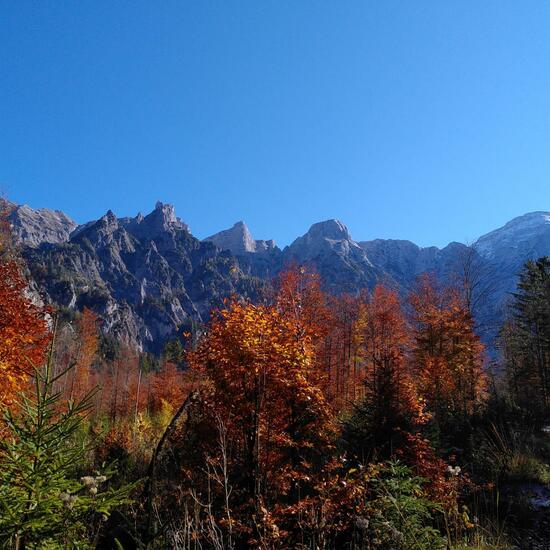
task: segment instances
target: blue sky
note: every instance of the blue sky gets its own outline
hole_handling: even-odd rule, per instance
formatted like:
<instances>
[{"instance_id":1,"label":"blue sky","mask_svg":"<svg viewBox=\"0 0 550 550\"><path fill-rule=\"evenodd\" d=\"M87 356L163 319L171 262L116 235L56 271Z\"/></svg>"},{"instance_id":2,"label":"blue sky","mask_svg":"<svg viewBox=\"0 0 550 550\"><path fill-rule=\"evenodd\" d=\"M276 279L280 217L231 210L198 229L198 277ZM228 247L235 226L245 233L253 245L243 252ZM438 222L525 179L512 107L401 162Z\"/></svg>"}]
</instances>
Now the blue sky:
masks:
<instances>
[{"instance_id":1,"label":"blue sky","mask_svg":"<svg viewBox=\"0 0 550 550\"><path fill-rule=\"evenodd\" d=\"M0 8L0 187L13 201L62 209L81 223L111 210L121 216L150 211L157 199L172 203L197 236L204 237L243 218L257 238L274 238L284 246L318 220L337 218L346 223L355 239L408 238L424 246L474 238L527 211L550 209L550 2L528 1L297 1L108 2L100 0L72 2L11 0Z\"/></svg>"}]
</instances>

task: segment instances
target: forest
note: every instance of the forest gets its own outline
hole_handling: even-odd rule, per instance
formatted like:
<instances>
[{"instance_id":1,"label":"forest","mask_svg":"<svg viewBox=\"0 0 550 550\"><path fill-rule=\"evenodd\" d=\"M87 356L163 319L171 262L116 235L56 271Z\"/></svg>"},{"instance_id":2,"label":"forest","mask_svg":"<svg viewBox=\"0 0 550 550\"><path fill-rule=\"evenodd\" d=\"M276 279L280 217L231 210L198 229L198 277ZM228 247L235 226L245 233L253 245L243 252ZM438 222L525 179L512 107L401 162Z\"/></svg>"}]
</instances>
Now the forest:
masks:
<instances>
[{"instance_id":1,"label":"forest","mask_svg":"<svg viewBox=\"0 0 550 550\"><path fill-rule=\"evenodd\" d=\"M10 549L94 548L103 549L351 549L478 549L549 548L550 524L544 516L545 500L550 499L550 428L550 259L544 258L525 264L493 349L487 349L479 338L468 280L445 284L430 274L422 275L407 297L381 285L355 296L324 293L321 279L310 269L295 264L279 275L260 301L253 303L234 296L212 314L210 322L167 343L160 357L140 352L104 333L101 319L90 309L74 314L41 305L31 298L25 267L13 247L3 245L0 266L0 396L2 410L0 452L0 545Z\"/></svg>"}]
</instances>

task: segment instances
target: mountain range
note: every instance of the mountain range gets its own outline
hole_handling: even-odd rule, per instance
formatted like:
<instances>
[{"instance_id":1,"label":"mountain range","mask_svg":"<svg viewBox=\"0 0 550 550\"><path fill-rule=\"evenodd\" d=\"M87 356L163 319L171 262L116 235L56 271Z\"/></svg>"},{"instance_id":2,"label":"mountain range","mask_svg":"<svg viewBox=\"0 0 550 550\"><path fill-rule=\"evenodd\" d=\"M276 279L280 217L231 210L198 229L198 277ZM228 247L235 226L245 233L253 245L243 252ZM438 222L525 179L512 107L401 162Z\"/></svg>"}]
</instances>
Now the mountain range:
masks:
<instances>
[{"instance_id":1,"label":"mountain range","mask_svg":"<svg viewBox=\"0 0 550 550\"><path fill-rule=\"evenodd\" d=\"M14 237L28 266L35 287L45 300L68 312L89 307L101 317L104 331L153 352L159 351L165 342L190 325L206 321L212 308L220 305L226 297L235 294L255 300L262 296L276 274L292 263L309 266L318 272L327 291L334 293L357 292L381 282L405 294L422 272L433 272L441 279L468 278L472 289L472 303L480 328L491 336L500 320L502 309L515 287L518 272L526 260L550 254L550 212L534 212L521 216L480 238L471 246L454 242L441 249L434 247L422 248L409 241L382 239L355 242L344 224L336 219L313 224L308 232L283 249L278 248L273 240L254 240L244 221L202 240L196 238L185 223L177 217L172 206L158 202L150 214L119 218L109 211L101 218L79 225L63 212L46 209L32 209L25 205L9 205L9 219Z\"/></svg>"}]
</instances>

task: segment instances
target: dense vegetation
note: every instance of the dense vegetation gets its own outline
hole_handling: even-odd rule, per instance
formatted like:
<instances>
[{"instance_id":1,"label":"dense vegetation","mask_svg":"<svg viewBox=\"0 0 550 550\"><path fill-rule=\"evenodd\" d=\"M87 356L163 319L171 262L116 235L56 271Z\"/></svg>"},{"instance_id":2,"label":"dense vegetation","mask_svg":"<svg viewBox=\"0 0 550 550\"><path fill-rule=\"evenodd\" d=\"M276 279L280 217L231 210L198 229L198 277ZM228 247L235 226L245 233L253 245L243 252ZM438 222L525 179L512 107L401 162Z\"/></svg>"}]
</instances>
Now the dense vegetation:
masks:
<instances>
[{"instance_id":1,"label":"dense vegetation","mask_svg":"<svg viewBox=\"0 0 550 550\"><path fill-rule=\"evenodd\" d=\"M146 355L104 335L99 318L89 309L74 317L40 307L29 298L21 264L7 250L0 264L0 395L4 415L0 428L0 544L7 548L345 549L546 548L546 524L528 490L546 494L550 445L545 432L550 396L550 260L544 258L526 265L499 341L499 362L491 362L476 332L471 307L471 288L444 286L426 274L406 299L381 285L358 296L324 294L318 276L295 266L275 280L273 292L254 304L234 298L213 314L210 324L167 344L161 357Z\"/></svg>"}]
</instances>

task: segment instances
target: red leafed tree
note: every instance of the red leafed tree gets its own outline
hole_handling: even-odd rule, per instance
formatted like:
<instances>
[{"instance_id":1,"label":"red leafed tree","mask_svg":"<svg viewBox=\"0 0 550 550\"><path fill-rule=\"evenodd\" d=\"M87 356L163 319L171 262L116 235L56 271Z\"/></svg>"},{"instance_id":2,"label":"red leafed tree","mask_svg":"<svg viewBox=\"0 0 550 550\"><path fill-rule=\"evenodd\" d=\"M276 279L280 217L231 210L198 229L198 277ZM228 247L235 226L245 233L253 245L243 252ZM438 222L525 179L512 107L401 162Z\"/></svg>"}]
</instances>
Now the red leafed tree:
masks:
<instances>
[{"instance_id":1,"label":"red leafed tree","mask_svg":"<svg viewBox=\"0 0 550 550\"><path fill-rule=\"evenodd\" d=\"M77 348L74 366L69 373L71 377L69 396L70 400L77 396L81 398L97 385L97 372L93 370L93 365L96 358L99 347L98 320L98 316L88 308L84 308L83 312L76 322L76 342Z\"/></svg>"},{"instance_id":2,"label":"red leafed tree","mask_svg":"<svg viewBox=\"0 0 550 550\"><path fill-rule=\"evenodd\" d=\"M345 409L349 409L361 394L362 375L359 362L358 347L359 341L356 334L356 327L359 313L360 297L345 294L337 297L331 297L330 303L332 314L332 324L328 327L330 331L325 339L324 353L322 357L325 365L324 369L328 374L326 389L327 395L335 408L340 411Z\"/></svg>"},{"instance_id":3,"label":"red leafed tree","mask_svg":"<svg viewBox=\"0 0 550 550\"><path fill-rule=\"evenodd\" d=\"M152 412L158 412L166 405L175 408L181 404L188 392L189 388L184 385L183 374L173 362L165 362L159 371L152 374L151 386L150 405Z\"/></svg>"},{"instance_id":4,"label":"red leafed tree","mask_svg":"<svg viewBox=\"0 0 550 550\"><path fill-rule=\"evenodd\" d=\"M0 402L4 404L11 404L16 393L23 388L34 368L43 364L50 339L50 335L45 318L45 312L43 308L33 303L27 294L27 285L19 265L15 260L7 259L0 263L0 370L2 374L0 384Z\"/></svg>"},{"instance_id":5,"label":"red leafed tree","mask_svg":"<svg viewBox=\"0 0 550 550\"><path fill-rule=\"evenodd\" d=\"M383 459L390 457L398 445L404 444L404 434L416 430L426 419L423 403L418 394L410 366L410 353L412 341L411 330L405 316L398 296L395 292L378 285L370 295L365 295L361 304L356 329L356 337L358 341L360 362L362 369L364 394L361 402L356 405L354 414L347 426L347 438L351 442L355 455L363 461L374 458Z\"/></svg>"},{"instance_id":6,"label":"red leafed tree","mask_svg":"<svg viewBox=\"0 0 550 550\"><path fill-rule=\"evenodd\" d=\"M419 281L416 291L411 294L410 300L413 307L414 339L414 367L421 393L425 398L430 409L439 425L453 417L464 420L475 411L476 407L483 401L486 378L484 372L483 357L484 347L475 333L471 315L459 292L452 288L440 288L433 277L425 275Z\"/></svg>"},{"instance_id":7,"label":"red leafed tree","mask_svg":"<svg viewBox=\"0 0 550 550\"><path fill-rule=\"evenodd\" d=\"M316 474L323 469L327 449L331 447L334 434L334 425L330 410L320 388L311 383L314 366L314 352L311 338L298 315L287 315L278 308L233 302L213 318L208 335L189 357L191 366L206 375L211 383L210 408L204 413L214 427L196 440L198 447L207 445L208 434L219 432L220 424L230 447L228 458L228 482L239 489L234 494L232 507L241 510L242 534L249 537L249 542L274 535L277 530L276 525L300 497L314 493ZM261 516L263 533L259 533L253 523L253 518ZM215 456L219 452L215 446L201 451L206 455Z\"/></svg>"},{"instance_id":8,"label":"red leafed tree","mask_svg":"<svg viewBox=\"0 0 550 550\"><path fill-rule=\"evenodd\" d=\"M416 390L409 363L409 355L411 347L411 331L405 316L397 293L378 284L374 290L371 297L362 304L361 313L358 330L361 348L361 356L364 362L365 374L364 384L367 397L371 403L378 424L395 428L406 418L410 425L422 423L424 414L422 405Z\"/></svg>"},{"instance_id":9,"label":"red leafed tree","mask_svg":"<svg viewBox=\"0 0 550 550\"><path fill-rule=\"evenodd\" d=\"M347 295L337 297L329 295L322 290L319 276L304 267L292 266L286 271L280 274L277 283L277 293L275 301L278 311L286 317L294 320L300 334L310 338L314 352L314 356L312 373L315 377L312 381L321 387L332 406L340 410L354 401L357 396L359 385L359 379L356 341L354 337L354 327L357 317L359 300L355 297Z\"/></svg>"},{"instance_id":10,"label":"red leafed tree","mask_svg":"<svg viewBox=\"0 0 550 550\"><path fill-rule=\"evenodd\" d=\"M302 334L308 337L314 345L321 341L330 332L332 321L332 314L329 297L322 289L319 275L310 271L304 267L294 265L280 274L275 284L277 291L275 301L278 311L283 315L294 320L296 329Z\"/></svg>"},{"instance_id":11,"label":"red leafed tree","mask_svg":"<svg viewBox=\"0 0 550 550\"><path fill-rule=\"evenodd\" d=\"M133 389L136 388L135 380L139 373L139 358L137 350L127 345L122 345L118 355L111 365L110 380L107 384L107 388L110 394L109 405L110 417L113 422L121 418L128 418L134 413L134 400Z\"/></svg>"}]
</instances>

